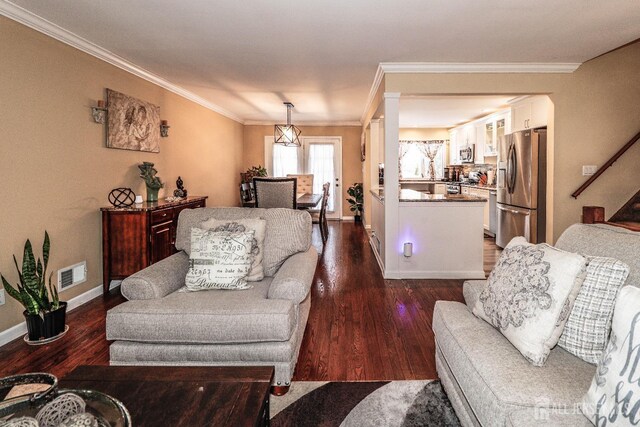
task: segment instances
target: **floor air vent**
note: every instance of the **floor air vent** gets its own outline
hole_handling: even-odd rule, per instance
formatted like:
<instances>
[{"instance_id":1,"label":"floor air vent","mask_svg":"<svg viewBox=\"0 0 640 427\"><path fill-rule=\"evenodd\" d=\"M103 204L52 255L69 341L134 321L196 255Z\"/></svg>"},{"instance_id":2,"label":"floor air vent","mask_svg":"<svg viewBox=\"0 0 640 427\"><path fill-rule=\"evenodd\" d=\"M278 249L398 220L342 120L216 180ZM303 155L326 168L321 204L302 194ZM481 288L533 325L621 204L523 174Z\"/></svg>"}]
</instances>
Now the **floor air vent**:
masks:
<instances>
[{"instance_id":1,"label":"floor air vent","mask_svg":"<svg viewBox=\"0 0 640 427\"><path fill-rule=\"evenodd\" d=\"M80 283L85 282L87 274L86 261L58 270L58 290L61 291Z\"/></svg>"}]
</instances>

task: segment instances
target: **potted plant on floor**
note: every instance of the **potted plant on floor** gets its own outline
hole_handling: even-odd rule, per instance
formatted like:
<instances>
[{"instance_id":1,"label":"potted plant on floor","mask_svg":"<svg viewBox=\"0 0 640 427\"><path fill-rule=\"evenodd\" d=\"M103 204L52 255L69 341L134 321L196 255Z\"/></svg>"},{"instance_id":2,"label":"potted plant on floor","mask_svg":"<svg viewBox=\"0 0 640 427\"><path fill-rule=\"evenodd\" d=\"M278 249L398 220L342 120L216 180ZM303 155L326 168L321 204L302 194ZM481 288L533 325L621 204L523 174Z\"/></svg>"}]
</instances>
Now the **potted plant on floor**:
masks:
<instances>
[{"instance_id":1,"label":"potted plant on floor","mask_svg":"<svg viewBox=\"0 0 640 427\"><path fill-rule=\"evenodd\" d=\"M9 295L23 305L25 309L23 313L27 324L29 341L36 341L42 338L52 338L64 332L65 327L67 303L60 301L56 287L52 285L51 279L52 273L49 277L48 288L45 282L50 250L50 239L46 230L42 250L42 259L35 260L30 240L25 241L21 271L15 256L13 257L19 279L18 284L14 288L1 273L0 275L4 288Z\"/></svg>"},{"instance_id":2,"label":"potted plant on floor","mask_svg":"<svg viewBox=\"0 0 640 427\"><path fill-rule=\"evenodd\" d=\"M357 222L361 222L361 215L363 211L363 187L362 183L355 183L347 189L347 194L351 197L346 200L350 205L351 212L354 212L354 220Z\"/></svg>"}]
</instances>

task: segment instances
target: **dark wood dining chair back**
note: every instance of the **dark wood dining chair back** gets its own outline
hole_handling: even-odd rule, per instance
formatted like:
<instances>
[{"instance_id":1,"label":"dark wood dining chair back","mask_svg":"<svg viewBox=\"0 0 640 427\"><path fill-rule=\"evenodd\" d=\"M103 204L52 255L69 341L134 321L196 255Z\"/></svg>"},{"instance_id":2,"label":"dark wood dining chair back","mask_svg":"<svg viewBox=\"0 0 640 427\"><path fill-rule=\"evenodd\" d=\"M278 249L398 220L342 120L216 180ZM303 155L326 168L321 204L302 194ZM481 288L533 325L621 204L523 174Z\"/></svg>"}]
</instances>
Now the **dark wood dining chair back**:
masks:
<instances>
[{"instance_id":1,"label":"dark wood dining chair back","mask_svg":"<svg viewBox=\"0 0 640 427\"><path fill-rule=\"evenodd\" d=\"M253 183L245 182L240 183L240 193L241 203L243 207L250 207L254 206L255 202L254 197Z\"/></svg>"},{"instance_id":2,"label":"dark wood dining chair back","mask_svg":"<svg viewBox=\"0 0 640 427\"><path fill-rule=\"evenodd\" d=\"M255 206L261 208L284 208L297 209L296 195L297 182L297 178L272 178L254 177L253 181L255 192Z\"/></svg>"},{"instance_id":3,"label":"dark wood dining chair back","mask_svg":"<svg viewBox=\"0 0 640 427\"><path fill-rule=\"evenodd\" d=\"M330 182L326 182L323 186L323 193L320 205L320 211L318 217L313 222L318 224L322 239L323 243L327 241L328 235L328 224L326 214L328 204L330 187Z\"/></svg>"}]
</instances>

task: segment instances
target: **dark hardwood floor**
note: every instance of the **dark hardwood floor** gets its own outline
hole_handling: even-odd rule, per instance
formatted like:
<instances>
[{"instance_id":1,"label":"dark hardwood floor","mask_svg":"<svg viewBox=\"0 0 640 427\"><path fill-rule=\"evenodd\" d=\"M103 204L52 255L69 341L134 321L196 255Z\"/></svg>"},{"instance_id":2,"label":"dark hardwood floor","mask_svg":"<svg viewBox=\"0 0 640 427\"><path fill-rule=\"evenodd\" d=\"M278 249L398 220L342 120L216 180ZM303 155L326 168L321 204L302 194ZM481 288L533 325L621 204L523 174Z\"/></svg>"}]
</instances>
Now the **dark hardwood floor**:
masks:
<instances>
[{"instance_id":1,"label":"dark hardwood floor","mask_svg":"<svg viewBox=\"0 0 640 427\"><path fill-rule=\"evenodd\" d=\"M435 300L462 300L462 280L384 280L368 243L366 232L361 226L348 222L330 222L329 240L323 249L318 228L314 226L314 245L321 255L312 287L312 307L301 349L294 380L390 380L435 378L435 352L431 322ZM50 372L60 377L80 365L108 365L108 343L105 338L105 314L108 309L125 301L116 288L104 298L98 298L68 313L69 332L63 339L48 345L33 347L18 339L0 348L0 376L37 371ZM490 271L500 253L491 239L485 239L485 271Z\"/></svg>"}]
</instances>

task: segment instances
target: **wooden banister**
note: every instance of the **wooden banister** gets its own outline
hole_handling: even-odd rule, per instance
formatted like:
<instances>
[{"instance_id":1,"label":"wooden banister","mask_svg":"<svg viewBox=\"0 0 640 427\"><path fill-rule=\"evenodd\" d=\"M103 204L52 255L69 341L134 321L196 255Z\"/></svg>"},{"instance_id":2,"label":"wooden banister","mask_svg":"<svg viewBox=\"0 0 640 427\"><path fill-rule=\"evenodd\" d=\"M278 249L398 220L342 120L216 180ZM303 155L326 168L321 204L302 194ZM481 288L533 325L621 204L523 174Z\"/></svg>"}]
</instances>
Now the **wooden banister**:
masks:
<instances>
[{"instance_id":1,"label":"wooden banister","mask_svg":"<svg viewBox=\"0 0 640 427\"><path fill-rule=\"evenodd\" d=\"M631 148L638 139L640 139L640 132L639 132L630 140L601 167L597 170L595 174L590 177L586 182L573 193L572 192L572 197L576 198L588 187L601 175L630 148Z\"/></svg>"}]
</instances>

